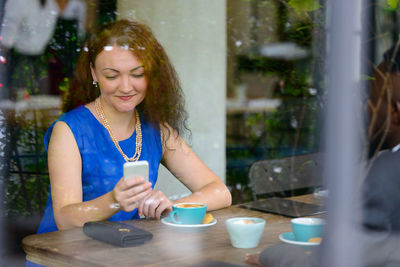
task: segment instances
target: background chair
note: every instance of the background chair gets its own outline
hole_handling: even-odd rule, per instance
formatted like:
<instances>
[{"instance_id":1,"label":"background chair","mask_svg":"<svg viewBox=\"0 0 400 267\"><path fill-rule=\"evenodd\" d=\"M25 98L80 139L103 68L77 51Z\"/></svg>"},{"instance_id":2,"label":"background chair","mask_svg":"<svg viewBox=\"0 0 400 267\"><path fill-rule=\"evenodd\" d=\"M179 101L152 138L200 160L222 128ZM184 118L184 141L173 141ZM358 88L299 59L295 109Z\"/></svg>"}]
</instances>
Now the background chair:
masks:
<instances>
[{"instance_id":1,"label":"background chair","mask_svg":"<svg viewBox=\"0 0 400 267\"><path fill-rule=\"evenodd\" d=\"M322 186L322 167L323 153L314 153L312 154L306 154L274 159L262 160L254 162L250 167L249 172L249 185L252 190L253 199L255 200L260 197L264 197L279 196L283 197L288 196L299 195L311 192L317 187Z\"/></svg>"}]
</instances>

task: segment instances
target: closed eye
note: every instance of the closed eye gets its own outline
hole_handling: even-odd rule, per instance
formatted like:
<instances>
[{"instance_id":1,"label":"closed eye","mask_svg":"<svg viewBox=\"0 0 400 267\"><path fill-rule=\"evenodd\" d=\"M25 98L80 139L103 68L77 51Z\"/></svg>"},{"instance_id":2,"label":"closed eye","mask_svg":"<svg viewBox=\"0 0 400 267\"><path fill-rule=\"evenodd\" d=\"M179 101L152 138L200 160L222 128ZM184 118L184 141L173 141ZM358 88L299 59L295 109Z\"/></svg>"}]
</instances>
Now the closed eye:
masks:
<instances>
[{"instance_id":1,"label":"closed eye","mask_svg":"<svg viewBox=\"0 0 400 267\"><path fill-rule=\"evenodd\" d=\"M141 74L131 74L132 77L136 78L140 78L144 76L144 73L139 73Z\"/></svg>"}]
</instances>

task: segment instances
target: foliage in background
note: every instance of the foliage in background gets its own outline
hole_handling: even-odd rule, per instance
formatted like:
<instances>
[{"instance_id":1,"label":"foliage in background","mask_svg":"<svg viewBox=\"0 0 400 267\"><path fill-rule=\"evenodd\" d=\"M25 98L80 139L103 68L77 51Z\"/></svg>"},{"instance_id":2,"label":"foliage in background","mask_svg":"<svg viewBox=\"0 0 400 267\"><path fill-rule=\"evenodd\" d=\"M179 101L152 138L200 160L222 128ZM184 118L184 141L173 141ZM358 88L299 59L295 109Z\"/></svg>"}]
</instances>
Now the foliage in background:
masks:
<instances>
[{"instance_id":1,"label":"foliage in background","mask_svg":"<svg viewBox=\"0 0 400 267\"><path fill-rule=\"evenodd\" d=\"M7 127L2 127L1 138L1 142L5 147L3 156L6 160L1 161L5 164L0 168L5 169L2 181L3 185L3 204L5 216L29 216L35 214L42 213L44 209L47 197L49 180L47 168L47 155L43 145L43 140L44 134L50 123L55 118L45 113L36 111L20 112L8 111L1 114L2 121L0 122Z\"/></svg>"},{"instance_id":2,"label":"foliage in background","mask_svg":"<svg viewBox=\"0 0 400 267\"><path fill-rule=\"evenodd\" d=\"M387 4L391 9L396 10L398 5L398 0L387 0Z\"/></svg>"},{"instance_id":3,"label":"foliage in background","mask_svg":"<svg viewBox=\"0 0 400 267\"><path fill-rule=\"evenodd\" d=\"M43 143L43 137L45 132L55 118L44 111L32 108L28 111L5 110L2 114L3 131L1 140L5 147L4 164L1 168L3 173L3 203L5 216L27 216L43 212L47 196L49 181L47 166L47 155ZM39 57L30 58L19 54L12 51L11 58L14 64L9 68L13 70L7 86L14 95L8 96L18 101L22 101L30 95L45 94L52 94L59 95L65 92L69 84L77 60L80 44L78 39L77 22L60 20L45 52ZM24 96L19 93L23 92Z\"/></svg>"},{"instance_id":4,"label":"foliage in background","mask_svg":"<svg viewBox=\"0 0 400 267\"><path fill-rule=\"evenodd\" d=\"M227 183L232 193L234 203L239 203L251 200L251 190L248 185L248 169L255 160L276 158L300 154L310 153L318 151L319 143L318 134L321 104L319 96L320 90L313 88L317 86L313 78L315 69L314 65L319 64L313 54L306 58L293 60L268 58L253 52L246 55L238 55L237 60L239 74L245 72L257 73L269 77L278 77L279 81L273 91L273 98L278 98L282 101L278 109L271 113L265 114L248 114L244 116L246 122L241 139L227 137ZM278 35L282 42L293 42L303 48L311 50L315 41L314 36L315 24L307 12L316 11L320 12L321 6L315 0L292 0L288 2L290 8L294 8L299 18L288 23L287 11L281 10L289 7L281 4L279 9L282 14L278 19L277 24L282 26L277 28L282 30Z\"/></svg>"},{"instance_id":5,"label":"foliage in background","mask_svg":"<svg viewBox=\"0 0 400 267\"><path fill-rule=\"evenodd\" d=\"M308 12L314 11L320 8L321 8L321 6L318 2L317 0L289 0L288 4L294 9L296 13L301 14Z\"/></svg>"}]
</instances>

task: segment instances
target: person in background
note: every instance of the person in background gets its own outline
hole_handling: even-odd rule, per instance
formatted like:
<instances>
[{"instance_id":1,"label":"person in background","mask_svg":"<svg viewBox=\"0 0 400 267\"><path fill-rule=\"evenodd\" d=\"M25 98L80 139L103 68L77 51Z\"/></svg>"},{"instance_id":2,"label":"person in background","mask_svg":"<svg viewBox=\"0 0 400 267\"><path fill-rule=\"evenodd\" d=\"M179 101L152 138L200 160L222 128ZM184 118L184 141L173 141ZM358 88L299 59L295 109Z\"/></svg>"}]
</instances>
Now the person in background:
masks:
<instances>
[{"instance_id":1,"label":"person in background","mask_svg":"<svg viewBox=\"0 0 400 267\"><path fill-rule=\"evenodd\" d=\"M399 195L400 185L400 164L400 115L400 48L397 44L385 52L383 62L376 67L370 87L368 101L368 122L369 129L368 133L371 157L370 167L363 184L362 221L363 227L369 231L387 231L396 232L400 231L400 199ZM279 244L268 248L263 249L260 253L246 254L245 259L246 263L259 266L319 266L320 264L318 256L320 252L318 247L312 247L307 249L287 244ZM381 248L377 249L377 245L370 240L367 235L362 237L363 242L372 247L375 252L366 254L363 260L367 263L377 262L382 263L389 263L390 261L385 253L381 253ZM382 242L385 239L379 239L379 245L386 249ZM392 266L397 266L399 262Z\"/></svg>"},{"instance_id":2,"label":"person in background","mask_svg":"<svg viewBox=\"0 0 400 267\"><path fill-rule=\"evenodd\" d=\"M1 53L7 60L6 64L2 64L6 70L5 75L8 80L2 82L9 91L2 94L7 98L16 99L17 90L25 89L31 94L42 94L51 91L47 76L49 63L45 54L58 49L58 48L67 50L66 45L74 40L83 38L85 34L86 20L86 3L80 0L8 0L5 5L4 14L0 35L1 39ZM61 29L59 20L77 20L77 33L75 39L66 28ZM54 35L56 29L60 30L61 34ZM70 54L77 51L69 51ZM58 35L62 36L61 40Z\"/></svg>"},{"instance_id":3,"label":"person in background","mask_svg":"<svg viewBox=\"0 0 400 267\"><path fill-rule=\"evenodd\" d=\"M98 33L91 34L81 53L76 69L76 82L72 84L64 103L65 113L53 123L46 133L44 142L48 153L48 164L50 180L50 190L43 218L39 227L38 233L67 229L73 227L82 227L85 222L103 220L120 221L136 219L143 215L148 218L158 219L170 212L173 204L183 202L198 202L206 204L209 211L226 207L231 204L231 195L225 184L205 165L186 143L181 135L185 129L186 114L184 110L184 99L177 75L164 50L147 26L138 22L127 20L120 20L106 24ZM161 191L152 190L156 183L160 162L192 191L191 195L172 201ZM144 182L143 178L139 177L123 180L123 164L128 161L145 160L149 162L149 182Z\"/></svg>"},{"instance_id":4,"label":"person in background","mask_svg":"<svg viewBox=\"0 0 400 267\"><path fill-rule=\"evenodd\" d=\"M400 229L400 218L398 215L400 211L400 200L399 196L400 184L400 168L398 168L400 160L400 49L399 44L397 44L385 52L383 62L378 65L373 76L368 102L369 116L369 135L371 147L371 152L370 167L364 182L363 191L363 224L366 229L374 231L391 231L398 232Z\"/></svg>"},{"instance_id":5,"label":"person in background","mask_svg":"<svg viewBox=\"0 0 400 267\"><path fill-rule=\"evenodd\" d=\"M400 93L400 55L399 46L396 45L387 50L384 54L382 62L376 67L371 84L368 101L369 123L369 139L371 146L369 155L376 155L379 151L384 150L391 149L400 143L399 127Z\"/></svg>"}]
</instances>

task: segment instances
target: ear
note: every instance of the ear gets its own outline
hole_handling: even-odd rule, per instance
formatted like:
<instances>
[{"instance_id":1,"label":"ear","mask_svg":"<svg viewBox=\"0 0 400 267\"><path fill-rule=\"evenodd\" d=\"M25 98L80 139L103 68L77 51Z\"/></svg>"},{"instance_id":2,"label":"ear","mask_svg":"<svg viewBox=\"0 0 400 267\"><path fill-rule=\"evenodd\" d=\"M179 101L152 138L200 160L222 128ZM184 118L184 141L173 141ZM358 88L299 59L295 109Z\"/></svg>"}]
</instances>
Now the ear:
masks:
<instances>
[{"instance_id":1,"label":"ear","mask_svg":"<svg viewBox=\"0 0 400 267\"><path fill-rule=\"evenodd\" d=\"M92 78L94 81L98 82L97 75L96 77L95 69L91 61L90 66L90 67Z\"/></svg>"}]
</instances>

